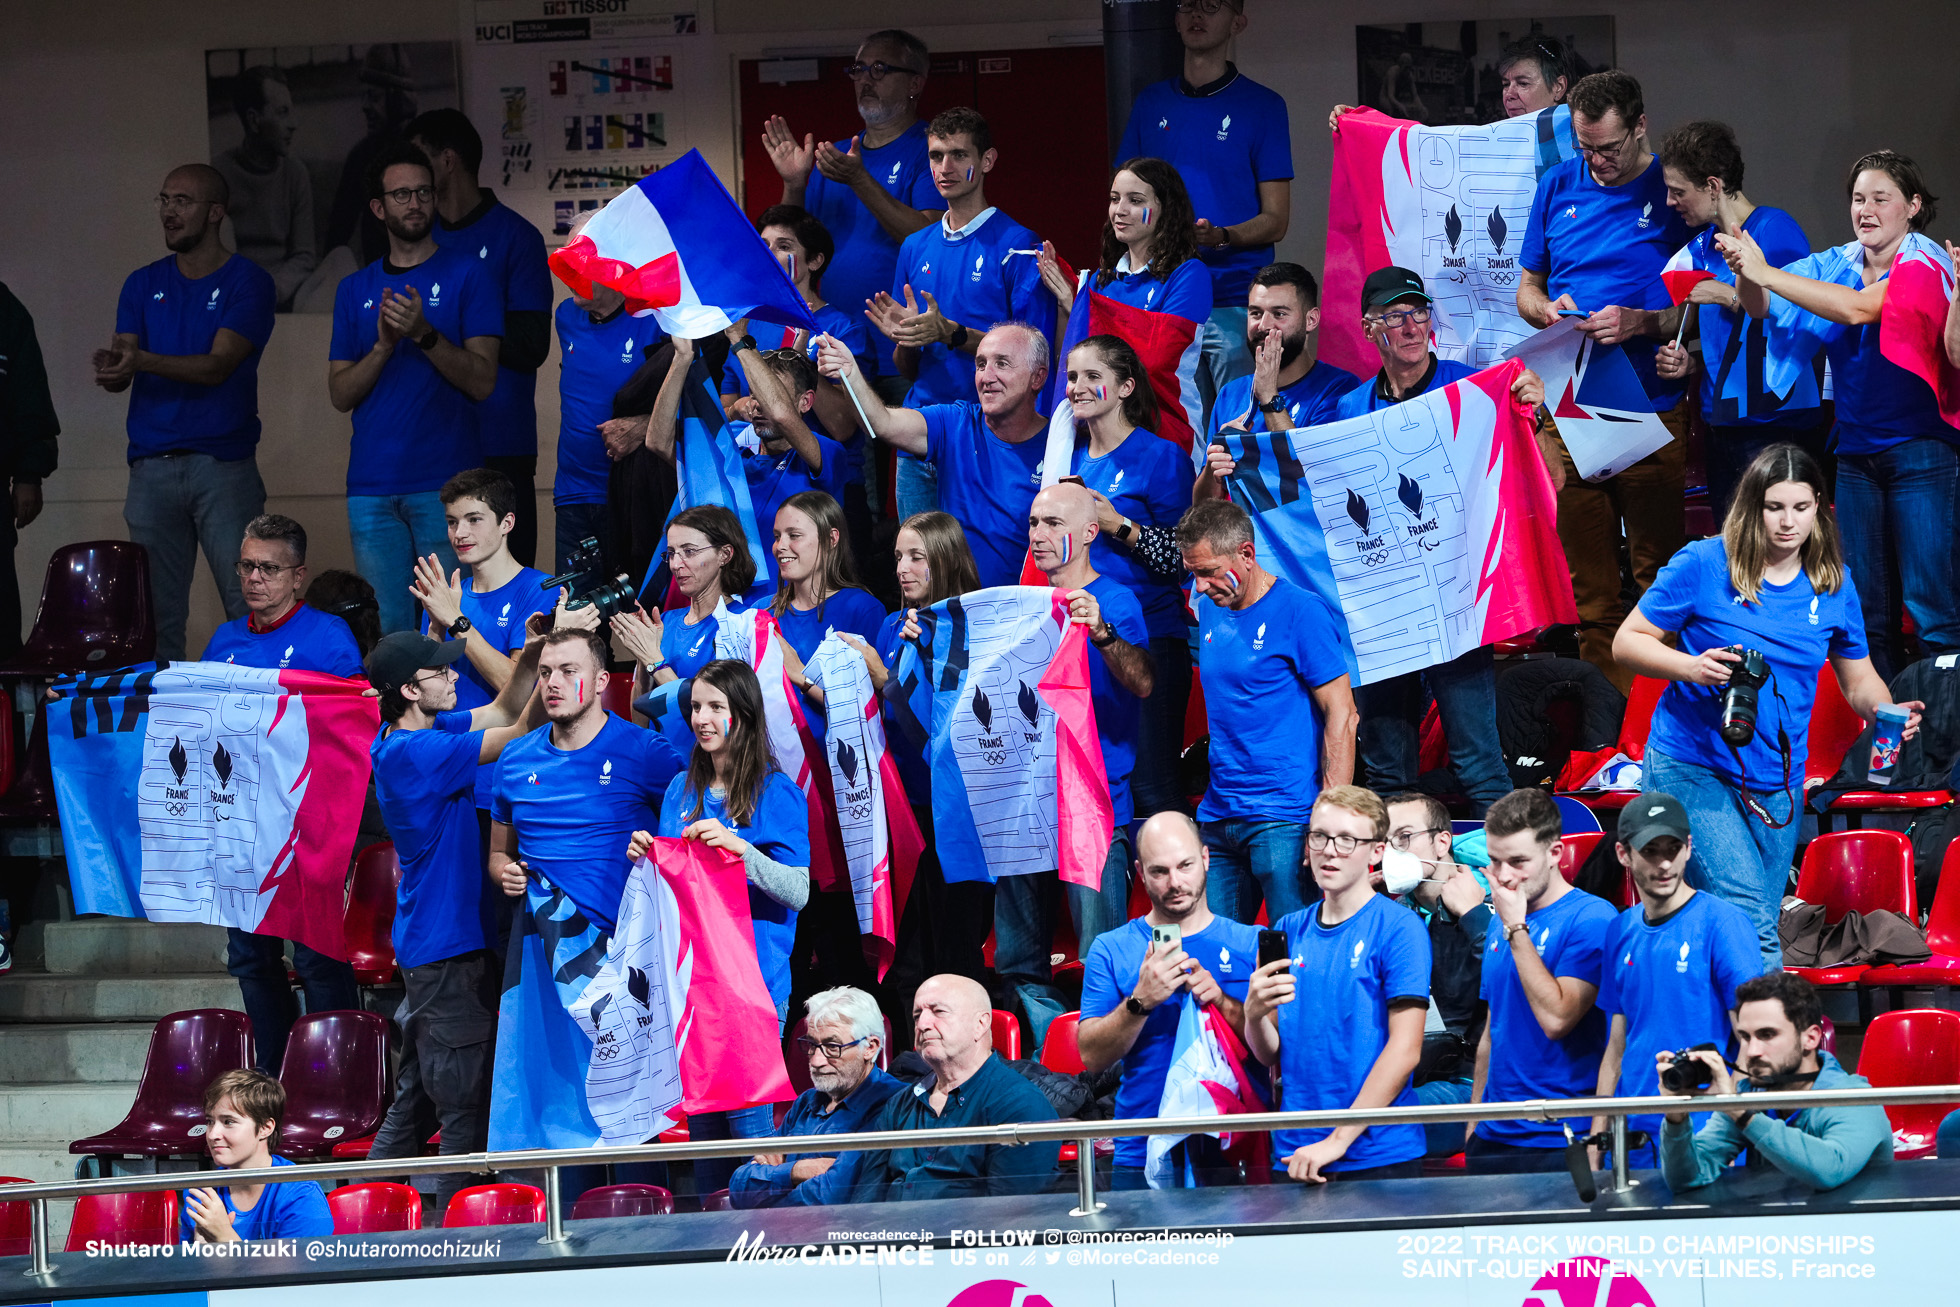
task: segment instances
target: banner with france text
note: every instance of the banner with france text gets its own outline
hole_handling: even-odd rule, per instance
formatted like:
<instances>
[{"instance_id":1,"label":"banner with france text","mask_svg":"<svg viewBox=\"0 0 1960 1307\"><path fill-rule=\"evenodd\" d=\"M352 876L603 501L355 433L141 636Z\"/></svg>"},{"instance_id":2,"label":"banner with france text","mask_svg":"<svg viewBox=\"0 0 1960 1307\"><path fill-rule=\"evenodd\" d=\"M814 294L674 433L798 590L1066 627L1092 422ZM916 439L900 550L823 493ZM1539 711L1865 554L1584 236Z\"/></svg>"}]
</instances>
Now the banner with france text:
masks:
<instances>
[{"instance_id":1,"label":"banner with france text","mask_svg":"<svg viewBox=\"0 0 1960 1307\"><path fill-rule=\"evenodd\" d=\"M345 882L370 772L368 751L378 728L377 701L364 697L366 683L313 672L197 662L143 665L56 681L61 698L44 706L57 807L77 911L166 921L210 923L295 940L331 957L345 959Z\"/></svg>"},{"instance_id":2,"label":"banner with france text","mask_svg":"<svg viewBox=\"0 0 1960 1307\"><path fill-rule=\"evenodd\" d=\"M800 693L789 679L775 619L766 608L751 608L733 612L719 612L715 645L715 658L741 660L755 671L761 690L770 749L778 766L805 794L808 811L812 878L819 890L834 891L849 887L848 873L835 856L826 832L823 796L817 785L811 760L821 755L805 714Z\"/></svg>"},{"instance_id":3,"label":"banner with france text","mask_svg":"<svg viewBox=\"0 0 1960 1307\"><path fill-rule=\"evenodd\" d=\"M1367 275L1387 265L1419 272L1436 301L1432 331L1438 355L1479 366L1491 364L1533 329L1517 315L1515 297L1521 273L1519 257L1538 180L1547 169L1577 153L1568 108L1562 105L1485 126L1428 127L1363 108L1342 116L1334 134L1334 160L1329 193L1319 358L1365 377L1380 368L1379 357L1360 330L1360 291Z\"/></svg>"},{"instance_id":4,"label":"banner with france text","mask_svg":"<svg viewBox=\"0 0 1960 1307\"><path fill-rule=\"evenodd\" d=\"M609 938L570 895L534 874L513 916L499 1006L487 1145L493 1151L539 1148L578 1148L596 1145L602 1134L588 1102L587 1083L594 1048L591 1035L570 1015L608 956Z\"/></svg>"},{"instance_id":5,"label":"banner with france text","mask_svg":"<svg viewBox=\"0 0 1960 1307\"><path fill-rule=\"evenodd\" d=\"M1534 416L1510 396L1510 385L1524 365L1512 360L1373 414L1301 430L1230 435L1225 442L1238 467L1228 481L1233 499L1251 514L1260 557L1267 569L1319 594L1345 618L1356 663L1355 683L1366 684L1447 661L1484 645L1576 618L1569 572L1556 530L1556 497L1534 437Z\"/></svg>"}]
</instances>

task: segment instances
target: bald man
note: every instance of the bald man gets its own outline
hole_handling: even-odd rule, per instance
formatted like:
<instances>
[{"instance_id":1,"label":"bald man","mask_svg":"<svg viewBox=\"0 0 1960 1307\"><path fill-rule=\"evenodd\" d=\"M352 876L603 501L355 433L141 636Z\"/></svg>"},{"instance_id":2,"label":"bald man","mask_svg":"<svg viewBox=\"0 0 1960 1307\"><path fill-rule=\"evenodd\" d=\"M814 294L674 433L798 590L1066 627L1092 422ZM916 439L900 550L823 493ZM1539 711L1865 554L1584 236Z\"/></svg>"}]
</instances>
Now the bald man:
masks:
<instances>
[{"instance_id":1,"label":"bald man","mask_svg":"<svg viewBox=\"0 0 1960 1307\"><path fill-rule=\"evenodd\" d=\"M1085 956L1078 1052L1086 1069L1094 1073L1121 1061L1124 1073L1115 1098L1115 1117L1129 1119L1157 1116L1183 1010L1188 1002L1216 1008L1234 1028L1242 1027L1242 1003L1257 957L1257 928L1212 913L1207 904L1208 854L1195 821L1181 811L1167 810L1145 820L1136 835L1136 872L1151 903L1149 913L1100 935ZM1193 1135L1177 1146L1172 1159L1177 1183L1213 1179L1225 1166L1216 1140ZM1145 1189L1146 1140L1139 1136L1117 1139L1113 1185L1120 1189Z\"/></svg>"},{"instance_id":2,"label":"bald man","mask_svg":"<svg viewBox=\"0 0 1960 1307\"><path fill-rule=\"evenodd\" d=\"M932 463L938 474L939 506L962 524L984 587L1016 584L1023 564L1027 510L1040 486L1047 422L1037 408L1050 364L1049 340L1040 327L1013 322L997 324L981 338L973 362L977 402L929 404L919 409L887 408L866 381L847 347L828 336L820 339L818 365L823 376L846 383L868 419L873 436Z\"/></svg>"},{"instance_id":3,"label":"bald man","mask_svg":"<svg viewBox=\"0 0 1960 1307\"><path fill-rule=\"evenodd\" d=\"M254 456L260 433L256 368L274 325L275 285L267 271L224 246L219 233L231 194L225 178L209 164L179 166L166 177L154 202L169 255L130 274L122 287L111 346L94 354L96 383L112 393L131 392L127 421L129 478L125 509L129 538L147 549L155 614L157 659L184 660L192 578L200 547L218 589L227 619L240 619L247 612L235 568L245 525L264 511L264 490Z\"/></svg>"}]
</instances>

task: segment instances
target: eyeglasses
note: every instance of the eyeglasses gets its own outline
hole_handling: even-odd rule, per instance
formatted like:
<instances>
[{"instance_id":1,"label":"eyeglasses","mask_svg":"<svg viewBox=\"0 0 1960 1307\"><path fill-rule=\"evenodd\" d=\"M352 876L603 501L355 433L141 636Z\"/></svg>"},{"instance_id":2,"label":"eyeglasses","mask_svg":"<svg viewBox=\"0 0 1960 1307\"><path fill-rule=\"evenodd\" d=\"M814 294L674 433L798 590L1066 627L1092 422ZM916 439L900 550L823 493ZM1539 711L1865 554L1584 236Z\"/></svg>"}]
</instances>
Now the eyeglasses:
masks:
<instances>
[{"instance_id":1,"label":"eyeglasses","mask_svg":"<svg viewBox=\"0 0 1960 1307\"><path fill-rule=\"evenodd\" d=\"M1196 14L1211 16L1217 14L1221 9L1229 7L1238 13L1240 5L1232 0L1180 0L1174 7L1174 11L1181 15Z\"/></svg>"},{"instance_id":2,"label":"eyeglasses","mask_svg":"<svg viewBox=\"0 0 1960 1307\"><path fill-rule=\"evenodd\" d=\"M1397 849L1406 851L1414 838L1418 836L1440 833L1447 828L1422 828L1397 832L1390 837L1390 843Z\"/></svg>"},{"instance_id":3,"label":"eyeglasses","mask_svg":"<svg viewBox=\"0 0 1960 1307\"><path fill-rule=\"evenodd\" d=\"M855 62L847 66L844 71L847 77L853 81L864 80L879 82L892 73L901 73L913 76L925 76L922 71L908 66L887 64L881 60L871 63Z\"/></svg>"},{"instance_id":4,"label":"eyeglasses","mask_svg":"<svg viewBox=\"0 0 1960 1307\"><path fill-rule=\"evenodd\" d=\"M1404 310L1393 310L1375 315L1369 320L1389 330L1396 330L1407 324L1426 325L1431 321L1432 311L1429 307Z\"/></svg>"},{"instance_id":5,"label":"eyeglasses","mask_svg":"<svg viewBox=\"0 0 1960 1307\"><path fill-rule=\"evenodd\" d=\"M1359 837L1346 834L1332 834L1311 829L1306 836L1309 848L1316 852L1324 851L1331 845L1337 856L1346 856L1352 853L1359 844L1373 840L1365 841Z\"/></svg>"},{"instance_id":6,"label":"eyeglasses","mask_svg":"<svg viewBox=\"0 0 1960 1307\"><path fill-rule=\"evenodd\" d=\"M286 572L296 570L298 565L281 565L240 559L235 565L235 571L240 578L249 578L255 574L273 579Z\"/></svg>"},{"instance_id":7,"label":"eyeglasses","mask_svg":"<svg viewBox=\"0 0 1960 1307\"><path fill-rule=\"evenodd\" d=\"M1581 143L1576 144L1577 153L1589 159L1618 157L1635 137L1634 132L1629 132L1610 146L1596 147L1589 147Z\"/></svg>"},{"instance_id":8,"label":"eyeglasses","mask_svg":"<svg viewBox=\"0 0 1960 1307\"><path fill-rule=\"evenodd\" d=\"M860 1037L846 1043L834 1041L818 1041L805 1036L798 1036L795 1042L806 1058L813 1056L820 1049L827 1059L834 1060L840 1057L847 1050L865 1042L866 1037Z\"/></svg>"},{"instance_id":9,"label":"eyeglasses","mask_svg":"<svg viewBox=\"0 0 1960 1307\"><path fill-rule=\"evenodd\" d=\"M187 194L158 194L154 200L155 206L159 212L185 212L216 201L203 200Z\"/></svg>"},{"instance_id":10,"label":"eyeglasses","mask_svg":"<svg viewBox=\"0 0 1960 1307\"><path fill-rule=\"evenodd\" d=\"M398 206L406 206L412 201L427 203L431 201L434 195L433 186L422 186L413 188L399 188L384 192L385 197Z\"/></svg>"},{"instance_id":11,"label":"eyeglasses","mask_svg":"<svg viewBox=\"0 0 1960 1307\"><path fill-rule=\"evenodd\" d=\"M685 546L683 547L672 547L666 550L663 555L664 560L670 565L679 560L691 563L700 554L711 551L709 546Z\"/></svg>"}]
</instances>

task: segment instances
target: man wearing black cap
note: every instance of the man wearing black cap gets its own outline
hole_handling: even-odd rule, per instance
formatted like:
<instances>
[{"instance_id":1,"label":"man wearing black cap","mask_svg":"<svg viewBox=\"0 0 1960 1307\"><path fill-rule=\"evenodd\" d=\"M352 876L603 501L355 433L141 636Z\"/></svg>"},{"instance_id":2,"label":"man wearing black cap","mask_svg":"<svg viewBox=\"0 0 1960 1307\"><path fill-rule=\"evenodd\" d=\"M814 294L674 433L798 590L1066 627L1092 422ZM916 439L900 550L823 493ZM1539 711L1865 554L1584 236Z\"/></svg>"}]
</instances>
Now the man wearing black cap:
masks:
<instances>
[{"instance_id":1,"label":"man wearing black cap","mask_svg":"<svg viewBox=\"0 0 1960 1307\"><path fill-rule=\"evenodd\" d=\"M1675 796L1646 792L1621 809L1615 850L1638 892L1640 901L1620 914L1607 933L1597 1006L1611 1018L1607 1049L1602 1059L1597 1090L1603 1096L1650 1096L1659 1093L1656 1055L1708 1043L1730 1056L1737 986L1761 973L1762 961L1754 924L1739 907L1689 886L1685 872L1693 846L1687 811ZM1661 1125L1658 1114L1629 1117L1629 1130L1653 1134ZM1653 1166L1652 1144L1644 1141L1630 1150L1630 1157ZM1604 1118L1595 1118L1595 1129L1605 1129Z\"/></svg>"},{"instance_id":2,"label":"man wearing black cap","mask_svg":"<svg viewBox=\"0 0 1960 1307\"><path fill-rule=\"evenodd\" d=\"M456 711L456 662L466 653L463 641L438 642L411 631L394 632L380 641L365 660L369 680L379 693L383 728L370 749L377 795L402 868L392 939L407 993L398 1016L405 1036L397 1095L369 1153L374 1158L413 1156L438 1125L444 1155L479 1151L485 1146L492 1028L502 970L494 949L493 891L482 866L474 792L478 765L497 760L506 745L543 722L533 690L547 616L535 614L510 679L493 702L471 710ZM442 1204L469 1179L462 1175L441 1177L437 1197Z\"/></svg>"}]
</instances>

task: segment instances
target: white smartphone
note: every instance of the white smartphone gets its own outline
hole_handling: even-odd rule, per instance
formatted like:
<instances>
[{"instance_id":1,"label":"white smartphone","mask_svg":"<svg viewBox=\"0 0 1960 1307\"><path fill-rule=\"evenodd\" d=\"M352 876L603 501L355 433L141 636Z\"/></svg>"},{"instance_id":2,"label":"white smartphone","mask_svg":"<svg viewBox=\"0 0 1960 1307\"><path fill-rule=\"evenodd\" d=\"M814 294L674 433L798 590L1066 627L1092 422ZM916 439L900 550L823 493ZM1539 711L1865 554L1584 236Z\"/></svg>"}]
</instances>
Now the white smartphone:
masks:
<instances>
[{"instance_id":1,"label":"white smartphone","mask_svg":"<svg viewBox=\"0 0 1960 1307\"><path fill-rule=\"evenodd\" d=\"M1151 929L1152 945L1160 952L1175 947L1181 946L1181 926L1175 923L1168 924L1152 924Z\"/></svg>"}]
</instances>

